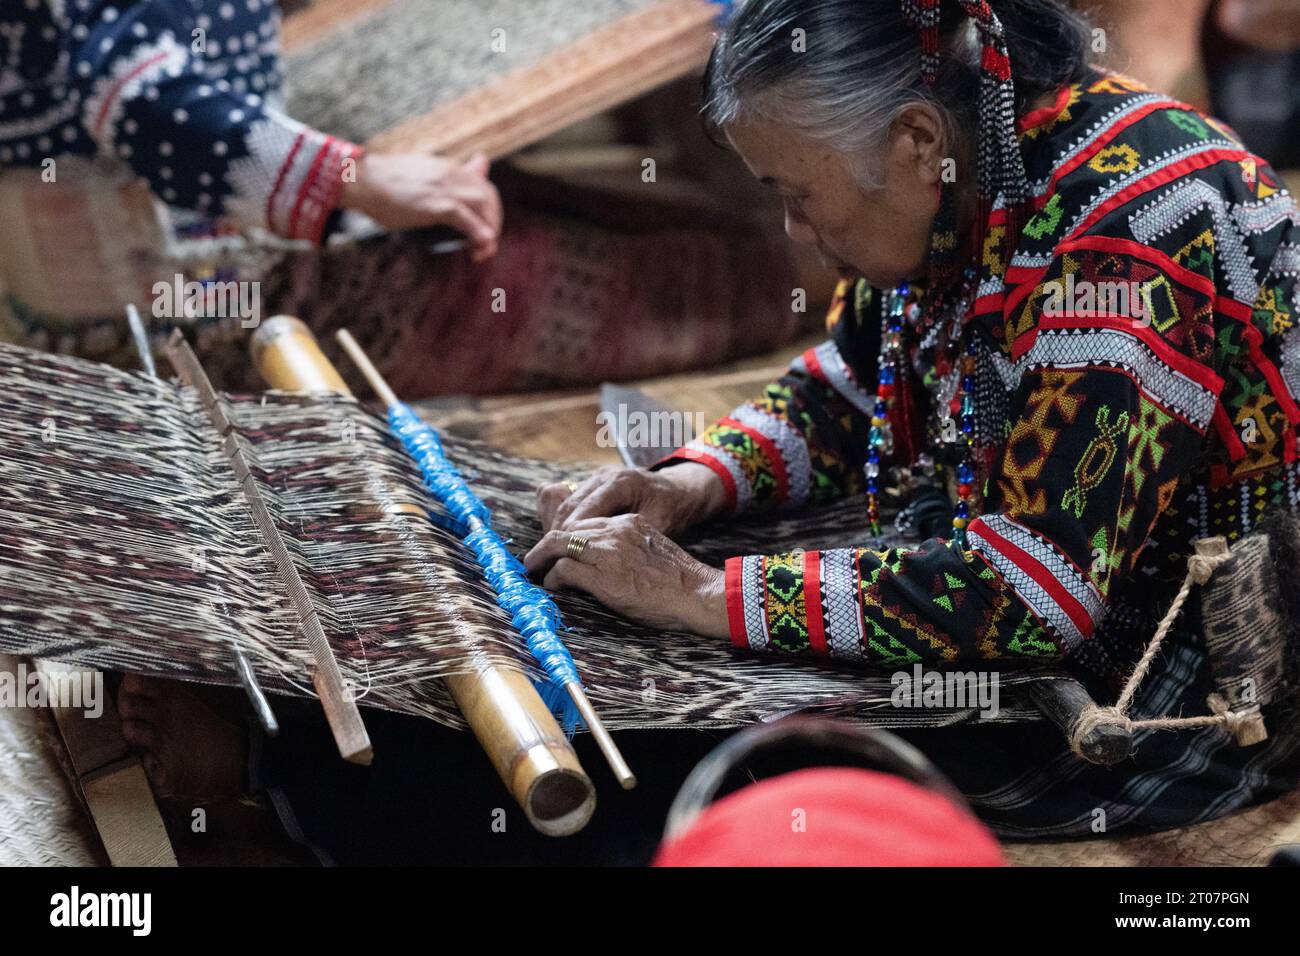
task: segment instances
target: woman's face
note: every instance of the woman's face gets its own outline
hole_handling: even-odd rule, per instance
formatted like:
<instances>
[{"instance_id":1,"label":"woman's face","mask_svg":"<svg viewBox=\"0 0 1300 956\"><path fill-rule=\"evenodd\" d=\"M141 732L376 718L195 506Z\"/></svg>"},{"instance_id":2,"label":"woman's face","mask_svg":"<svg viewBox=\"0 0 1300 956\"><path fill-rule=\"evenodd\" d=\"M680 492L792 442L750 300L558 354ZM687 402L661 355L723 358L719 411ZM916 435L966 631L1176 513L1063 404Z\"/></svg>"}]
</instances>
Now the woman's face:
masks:
<instances>
[{"instance_id":1,"label":"woman's face","mask_svg":"<svg viewBox=\"0 0 1300 956\"><path fill-rule=\"evenodd\" d=\"M846 277L864 276L876 288L889 288L924 276L928 257L931 229L939 204L939 186L943 157L937 155L939 146L937 118L920 109L900 115L883 159L883 187L866 191L855 181L844 156L823 144L765 119L727 127L728 139L760 182L776 190L785 202L785 230L792 240L817 247L824 263Z\"/></svg>"}]
</instances>

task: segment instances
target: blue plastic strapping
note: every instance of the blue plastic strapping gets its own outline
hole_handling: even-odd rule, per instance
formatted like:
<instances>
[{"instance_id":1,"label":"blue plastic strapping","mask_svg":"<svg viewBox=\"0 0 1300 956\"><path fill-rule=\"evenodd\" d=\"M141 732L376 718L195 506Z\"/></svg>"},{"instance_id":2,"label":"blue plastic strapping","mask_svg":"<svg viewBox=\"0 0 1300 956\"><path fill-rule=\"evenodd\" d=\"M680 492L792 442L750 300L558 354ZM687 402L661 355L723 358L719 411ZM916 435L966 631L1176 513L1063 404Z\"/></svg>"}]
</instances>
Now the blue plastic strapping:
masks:
<instances>
[{"instance_id":1,"label":"blue plastic strapping","mask_svg":"<svg viewBox=\"0 0 1300 956\"><path fill-rule=\"evenodd\" d=\"M581 724L581 718L564 685L570 682L581 684L575 663L557 631L563 626L559 609L546 591L529 581L526 570L492 526L490 509L480 500L448 458L435 430L420 419L410 407L399 402L388 409L388 422L420 469L427 489L440 501L478 562L501 607L507 611L530 652L547 677L537 690L570 734ZM477 519L480 526L470 531L471 519Z\"/></svg>"}]
</instances>

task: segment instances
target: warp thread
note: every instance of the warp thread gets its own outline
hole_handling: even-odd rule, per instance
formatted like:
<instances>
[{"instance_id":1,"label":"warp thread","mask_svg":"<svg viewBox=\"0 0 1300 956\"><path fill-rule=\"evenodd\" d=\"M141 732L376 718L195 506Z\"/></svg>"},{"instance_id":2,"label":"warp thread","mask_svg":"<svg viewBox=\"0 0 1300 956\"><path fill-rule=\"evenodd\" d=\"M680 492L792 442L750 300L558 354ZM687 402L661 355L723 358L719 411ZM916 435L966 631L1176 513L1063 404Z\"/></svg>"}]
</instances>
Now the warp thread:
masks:
<instances>
[{"instance_id":1,"label":"warp thread","mask_svg":"<svg viewBox=\"0 0 1300 956\"><path fill-rule=\"evenodd\" d=\"M1232 559L1232 553L1225 548L1220 554L1192 554L1188 560L1188 569L1182 585L1139 661L1135 666L1115 704L1107 706L1093 704L1084 708L1071 731L1069 741L1073 753L1085 759L1084 742L1099 726L1117 726L1129 732L1139 729L1185 729L1221 725L1231 732L1242 746L1265 738L1261 717L1257 713L1233 711L1227 701L1217 693L1208 694L1207 703L1214 714L1182 718L1160 717L1135 720L1128 716L1129 707L1163 642L1178 616L1193 586L1206 584L1216 569Z\"/></svg>"},{"instance_id":2,"label":"warp thread","mask_svg":"<svg viewBox=\"0 0 1300 956\"><path fill-rule=\"evenodd\" d=\"M0 345L0 415L9 426L0 436L0 468L6 483L6 533L0 541L0 650L164 677L237 685L229 647L240 646L267 692L312 697L315 691L299 677L313 665L304 640L294 635L296 616L263 549L247 547L254 530L215 431L191 389L73 358ZM427 520L430 512L446 517L386 419L374 417L349 398L271 392L225 398L253 473L315 601L341 666L368 705L430 718L450 728L465 724L439 677L475 672L483 657L538 679L542 674L462 538ZM899 727L943 726L972 719L971 710L895 708L888 673L796 658L736 653L729 645L636 624L577 591L552 595L568 627L560 633L607 728L746 726L776 713L831 707L858 723ZM492 512L493 525L517 554L540 537L534 490L573 469L528 459L445 434L445 450ZM716 566L734 555L777 549L852 547L860 542L866 525L857 502L845 499L802 513L743 520L692 535L684 544L696 558ZM1038 670L1007 668L997 723L1042 720L1023 690ZM58 427L56 442L43 435L48 415Z\"/></svg>"},{"instance_id":3,"label":"warp thread","mask_svg":"<svg viewBox=\"0 0 1300 956\"><path fill-rule=\"evenodd\" d=\"M475 557L502 608L506 610L529 651L542 668L547 679L539 683L539 692L570 734L580 725L581 717L564 687L571 682L582 686L576 666L558 631L562 624L559 609L545 591L528 580L526 570L491 525L491 511L473 491L450 460L436 432L408 406L398 402L387 409L390 426L419 467L428 489L448 512L449 519Z\"/></svg>"}]
</instances>

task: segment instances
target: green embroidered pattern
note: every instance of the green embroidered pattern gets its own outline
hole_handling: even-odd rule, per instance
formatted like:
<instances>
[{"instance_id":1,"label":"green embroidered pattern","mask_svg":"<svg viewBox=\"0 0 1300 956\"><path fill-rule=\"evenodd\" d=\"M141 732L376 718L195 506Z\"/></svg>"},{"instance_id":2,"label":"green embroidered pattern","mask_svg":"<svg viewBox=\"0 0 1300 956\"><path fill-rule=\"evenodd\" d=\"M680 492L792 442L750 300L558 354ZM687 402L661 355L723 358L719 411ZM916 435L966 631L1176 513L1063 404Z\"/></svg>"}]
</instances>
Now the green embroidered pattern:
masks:
<instances>
[{"instance_id":1,"label":"green embroidered pattern","mask_svg":"<svg viewBox=\"0 0 1300 956\"><path fill-rule=\"evenodd\" d=\"M1061 500L1062 507L1073 511L1075 517L1082 517L1089 492L1100 485L1118 456L1118 437L1129 427L1129 412L1121 412L1113 422L1109 422L1110 408L1105 404L1098 408L1095 420L1098 432L1091 440L1074 468L1074 485L1065 492Z\"/></svg>"},{"instance_id":2,"label":"green embroidered pattern","mask_svg":"<svg viewBox=\"0 0 1300 956\"><path fill-rule=\"evenodd\" d=\"M1064 210L1060 194L1054 194L1051 199L1024 227L1023 232L1036 240L1041 240L1055 232L1059 226L1063 217Z\"/></svg>"},{"instance_id":3,"label":"green embroidered pattern","mask_svg":"<svg viewBox=\"0 0 1300 956\"><path fill-rule=\"evenodd\" d=\"M1178 111L1167 111L1165 114L1171 123L1182 131L1199 139L1204 139L1208 137L1209 131L1205 124L1197 117L1191 113Z\"/></svg>"},{"instance_id":4,"label":"green embroidered pattern","mask_svg":"<svg viewBox=\"0 0 1300 956\"><path fill-rule=\"evenodd\" d=\"M780 650L795 653L807 650L810 644L805 605L802 551L771 557L764 562L764 578L766 606L766 616L771 644Z\"/></svg>"},{"instance_id":5,"label":"green embroidered pattern","mask_svg":"<svg viewBox=\"0 0 1300 956\"><path fill-rule=\"evenodd\" d=\"M921 662L922 658L879 624L868 618L866 622L872 630L872 635L867 637L865 642L868 650L875 658L877 663L888 666L898 666Z\"/></svg>"},{"instance_id":6,"label":"green embroidered pattern","mask_svg":"<svg viewBox=\"0 0 1300 956\"><path fill-rule=\"evenodd\" d=\"M1055 656L1059 650L1041 626L1037 624L1031 616L1026 615L1020 622L1007 645L1007 649L1010 653L1026 656Z\"/></svg>"}]
</instances>

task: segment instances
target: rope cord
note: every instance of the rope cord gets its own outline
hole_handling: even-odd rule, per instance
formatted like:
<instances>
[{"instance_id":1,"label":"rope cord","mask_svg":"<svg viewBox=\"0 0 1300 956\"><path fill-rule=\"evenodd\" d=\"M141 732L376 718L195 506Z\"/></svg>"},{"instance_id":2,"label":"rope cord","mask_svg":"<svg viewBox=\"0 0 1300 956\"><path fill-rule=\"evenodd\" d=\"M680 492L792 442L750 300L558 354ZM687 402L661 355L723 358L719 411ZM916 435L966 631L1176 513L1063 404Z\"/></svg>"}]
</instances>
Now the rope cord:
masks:
<instances>
[{"instance_id":1,"label":"rope cord","mask_svg":"<svg viewBox=\"0 0 1300 956\"><path fill-rule=\"evenodd\" d=\"M1207 696L1207 703L1214 714L1182 718L1160 717L1135 720L1127 716L1130 706L1158 651L1177 618L1193 586L1206 584L1215 570L1233 557L1231 552L1212 555L1194 554L1189 557L1187 574L1171 605L1158 626L1142 657L1135 666L1115 704L1108 706L1093 704L1084 708L1070 734L1070 749L1083 758L1083 741L1100 726L1118 726L1129 732L1140 729L1159 729L1172 730L1221 725L1237 736L1250 725L1258 721L1258 714L1232 712L1227 701L1216 692Z\"/></svg>"}]
</instances>

